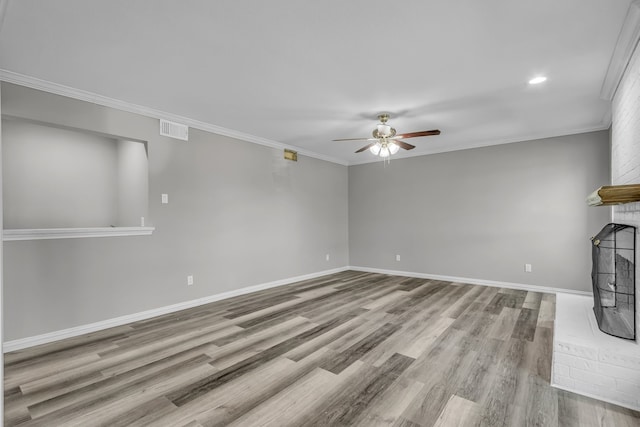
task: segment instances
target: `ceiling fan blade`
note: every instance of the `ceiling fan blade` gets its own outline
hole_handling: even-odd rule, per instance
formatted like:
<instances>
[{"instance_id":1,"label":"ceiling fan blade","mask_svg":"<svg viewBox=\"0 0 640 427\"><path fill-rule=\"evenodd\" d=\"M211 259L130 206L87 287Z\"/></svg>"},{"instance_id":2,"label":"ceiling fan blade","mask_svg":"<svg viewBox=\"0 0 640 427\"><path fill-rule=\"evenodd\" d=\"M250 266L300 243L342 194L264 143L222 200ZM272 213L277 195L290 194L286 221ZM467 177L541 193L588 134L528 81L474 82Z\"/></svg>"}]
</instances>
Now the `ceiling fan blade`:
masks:
<instances>
[{"instance_id":1,"label":"ceiling fan blade","mask_svg":"<svg viewBox=\"0 0 640 427\"><path fill-rule=\"evenodd\" d=\"M422 131L418 132L414 132L397 135L393 138L401 139L404 139L417 137L432 136L441 134L440 130L435 129L437 130Z\"/></svg>"},{"instance_id":2,"label":"ceiling fan blade","mask_svg":"<svg viewBox=\"0 0 640 427\"><path fill-rule=\"evenodd\" d=\"M335 139L331 141L350 141L367 140L374 140L371 138L346 138L342 139Z\"/></svg>"},{"instance_id":3,"label":"ceiling fan blade","mask_svg":"<svg viewBox=\"0 0 640 427\"><path fill-rule=\"evenodd\" d=\"M409 144L403 141L399 140L393 140L393 143L406 150L410 150L415 148L415 146L411 144Z\"/></svg>"},{"instance_id":4,"label":"ceiling fan blade","mask_svg":"<svg viewBox=\"0 0 640 427\"><path fill-rule=\"evenodd\" d=\"M365 151L374 145L376 144L374 143L370 143L372 144L369 144L361 148L354 153L359 153Z\"/></svg>"}]
</instances>

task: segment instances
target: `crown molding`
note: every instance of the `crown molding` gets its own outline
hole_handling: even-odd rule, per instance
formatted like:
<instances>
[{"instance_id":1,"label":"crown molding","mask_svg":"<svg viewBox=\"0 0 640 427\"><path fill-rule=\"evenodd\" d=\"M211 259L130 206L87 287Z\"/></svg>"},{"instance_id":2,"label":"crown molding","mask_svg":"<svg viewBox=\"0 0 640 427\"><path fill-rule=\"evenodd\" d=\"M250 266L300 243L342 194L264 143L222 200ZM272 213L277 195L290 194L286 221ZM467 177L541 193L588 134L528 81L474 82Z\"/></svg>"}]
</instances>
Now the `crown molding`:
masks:
<instances>
[{"instance_id":1,"label":"crown molding","mask_svg":"<svg viewBox=\"0 0 640 427\"><path fill-rule=\"evenodd\" d=\"M324 155L298 147L281 143L276 141L219 126L182 116L108 97L87 91L44 80L0 68L0 81L11 83L95 104L145 116L157 119L164 119L184 124L192 128L216 134L281 150L288 149L296 151L300 155L342 165L348 166L348 161Z\"/></svg>"},{"instance_id":2,"label":"crown molding","mask_svg":"<svg viewBox=\"0 0 640 427\"><path fill-rule=\"evenodd\" d=\"M611 128L612 122L612 117L613 119L612 112L612 108L608 108L604 115L603 114L603 118L601 122L603 127L607 129Z\"/></svg>"},{"instance_id":3,"label":"crown molding","mask_svg":"<svg viewBox=\"0 0 640 427\"><path fill-rule=\"evenodd\" d=\"M640 39L640 0L634 0L631 4L619 35L603 84L600 95L603 100L612 101L623 75Z\"/></svg>"},{"instance_id":4,"label":"crown molding","mask_svg":"<svg viewBox=\"0 0 640 427\"><path fill-rule=\"evenodd\" d=\"M295 146L285 144L272 140L241 132L189 118L93 93L7 70L0 68L0 81L11 83L91 103L157 119L164 119L184 124L192 128L216 134L281 150L288 149L296 151L300 155L346 166L358 165L379 162L381 158L372 156L366 159L355 161L349 161L321 154ZM610 116L605 115L601 124L590 127L529 134L524 136L494 140L479 141L459 146L425 152L407 153L400 157L392 157L392 160L396 160L427 155L512 143L606 130L610 127ZM638 24L640 24L640 0L636 0L633 5L638 4Z\"/></svg>"},{"instance_id":5,"label":"crown molding","mask_svg":"<svg viewBox=\"0 0 640 427\"><path fill-rule=\"evenodd\" d=\"M605 116L600 124L581 128L575 128L545 132L532 133L519 137L494 140L487 140L469 143L440 149L430 150L426 152L414 152L403 154L402 157L392 156L391 161L399 160L435 154L446 153L470 149L488 147L514 143L523 142L581 134L586 133L608 130L610 126L610 114ZM353 161L348 164L351 166L380 162L382 158L375 156L370 156L371 158L360 161ZM609 123L605 122L609 116Z\"/></svg>"}]
</instances>

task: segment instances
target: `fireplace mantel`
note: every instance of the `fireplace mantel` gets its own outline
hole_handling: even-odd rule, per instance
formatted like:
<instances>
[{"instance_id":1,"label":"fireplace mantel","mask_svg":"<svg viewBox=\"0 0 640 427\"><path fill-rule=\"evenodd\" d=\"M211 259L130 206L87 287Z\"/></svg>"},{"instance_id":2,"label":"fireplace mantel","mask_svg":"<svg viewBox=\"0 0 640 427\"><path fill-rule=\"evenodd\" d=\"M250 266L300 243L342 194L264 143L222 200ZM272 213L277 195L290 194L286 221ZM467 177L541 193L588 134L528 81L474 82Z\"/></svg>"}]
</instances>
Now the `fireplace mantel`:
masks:
<instances>
[{"instance_id":1,"label":"fireplace mantel","mask_svg":"<svg viewBox=\"0 0 640 427\"><path fill-rule=\"evenodd\" d=\"M598 206L615 205L640 201L640 184L632 184L629 185L602 186L587 197L587 202L589 206Z\"/></svg>"}]
</instances>

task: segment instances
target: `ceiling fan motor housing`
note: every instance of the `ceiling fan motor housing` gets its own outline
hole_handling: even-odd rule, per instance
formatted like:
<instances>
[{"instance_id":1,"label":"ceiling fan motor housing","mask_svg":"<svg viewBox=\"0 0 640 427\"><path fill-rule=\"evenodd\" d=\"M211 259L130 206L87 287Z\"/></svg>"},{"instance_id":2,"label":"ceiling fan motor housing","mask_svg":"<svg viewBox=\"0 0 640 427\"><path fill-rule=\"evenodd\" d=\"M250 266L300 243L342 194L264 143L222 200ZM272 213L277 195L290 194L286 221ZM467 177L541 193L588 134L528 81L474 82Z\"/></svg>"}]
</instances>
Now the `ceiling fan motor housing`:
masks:
<instances>
[{"instance_id":1,"label":"ceiling fan motor housing","mask_svg":"<svg viewBox=\"0 0 640 427\"><path fill-rule=\"evenodd\" d=\"M396 130L386 123L389 119L389 115L385 113L378 114L378 119L380 120L380 124L378 124L376 129L372 133L374 138L382 139L383 138L390 138L396 135Z\"/></svg>"},{"instance_id":2,"label":"ceiling fan motor housing","mask_svg":"<svg viewBox=\"0 0 640 427\"><path fill-rule=\"evenodd\" d=\"M396 130L389 125L385 124L378 124L376 129L372 133L374 138L379 138L377 139L386 138L390 138L396 135Z\"/></svg>"}]
</instances>

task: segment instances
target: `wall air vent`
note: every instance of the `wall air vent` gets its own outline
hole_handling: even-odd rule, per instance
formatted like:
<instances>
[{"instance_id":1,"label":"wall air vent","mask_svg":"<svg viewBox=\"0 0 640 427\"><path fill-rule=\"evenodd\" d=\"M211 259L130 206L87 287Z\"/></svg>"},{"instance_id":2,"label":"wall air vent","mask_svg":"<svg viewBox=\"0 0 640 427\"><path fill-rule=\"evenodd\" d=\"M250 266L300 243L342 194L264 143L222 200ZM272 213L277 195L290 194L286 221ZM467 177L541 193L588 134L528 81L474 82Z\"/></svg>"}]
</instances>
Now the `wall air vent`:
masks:
<instances>
[{"instance_id":1,"label":"wall air vent","mask_svg":"<svg viewBox=\"0 0 640 427\"><path fill-rule=\"evenodd\" d=\"M160 135L169 137L181 140L188 141L188 133L189 129L188 126L181 124L161 119L160 120Z\"/></svg>"}]
</instances>

